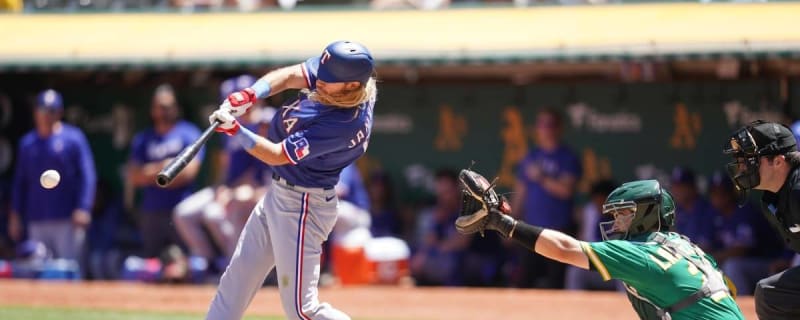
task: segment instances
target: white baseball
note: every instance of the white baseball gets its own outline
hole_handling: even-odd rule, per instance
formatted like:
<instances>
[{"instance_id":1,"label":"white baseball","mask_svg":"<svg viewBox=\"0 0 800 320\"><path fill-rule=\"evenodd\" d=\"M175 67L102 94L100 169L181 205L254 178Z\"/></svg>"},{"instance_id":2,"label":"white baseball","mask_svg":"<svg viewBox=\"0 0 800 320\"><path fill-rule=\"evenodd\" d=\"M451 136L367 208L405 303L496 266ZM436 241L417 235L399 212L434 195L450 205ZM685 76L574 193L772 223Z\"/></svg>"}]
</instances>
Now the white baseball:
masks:
<instances>
[{"instance_id":1,"label":"white baseball","mask_svg":"<svg viewBox=\"0 0 800 320\"><path fill-rule=\"evenodd\" d=\"M56 187L60 181L60 174L55 170L50 170L44 171L40 177L40 182L42 186L47 189L51 189Z\"/></svg>"}]
</instances>

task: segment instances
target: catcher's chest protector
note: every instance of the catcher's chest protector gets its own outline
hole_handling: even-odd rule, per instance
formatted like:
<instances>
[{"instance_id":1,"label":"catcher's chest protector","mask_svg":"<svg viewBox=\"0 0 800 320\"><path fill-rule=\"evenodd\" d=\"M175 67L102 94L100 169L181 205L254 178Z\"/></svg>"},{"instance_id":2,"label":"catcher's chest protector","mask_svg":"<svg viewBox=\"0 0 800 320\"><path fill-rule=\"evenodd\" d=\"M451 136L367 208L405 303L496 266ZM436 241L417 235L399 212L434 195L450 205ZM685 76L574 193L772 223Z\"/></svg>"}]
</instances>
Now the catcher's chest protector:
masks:
<instances>
[{"instance_id":1,"label":"catcher's chest protector","mask_svg":"<svg viewBox=\"0 0 800 320\"><path fill-rule=\"evenodd\" d=\"M703 257L702 251L693 244L685 236L681 235L681 238L691 245L691 250L674 240L670 240L664 233L655 233L653 237L650 241L657 243L664 249L673 255L682 258L702 272L706 280L696 292L685 297L670 306L658 306L646 298L638 294L636 289L624 283L630 302L641 319L666 320L671 320L671 313L679 311L707 297L711 297L719 293L730 294L730 290L725 283L724 279L714 266L706 259L697 257Z\"/></svg>"}]
</instances>

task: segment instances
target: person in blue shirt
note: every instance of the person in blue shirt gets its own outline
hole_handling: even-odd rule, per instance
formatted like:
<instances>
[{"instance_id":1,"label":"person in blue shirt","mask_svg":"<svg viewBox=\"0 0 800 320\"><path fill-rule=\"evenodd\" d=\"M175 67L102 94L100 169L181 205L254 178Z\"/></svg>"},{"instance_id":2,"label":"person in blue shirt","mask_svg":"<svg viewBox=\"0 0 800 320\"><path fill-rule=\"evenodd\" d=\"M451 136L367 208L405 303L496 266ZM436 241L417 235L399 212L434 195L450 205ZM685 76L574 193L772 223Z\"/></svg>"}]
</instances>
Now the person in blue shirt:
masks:
<instances>
[{"instance_id":1,"label":"person in blue shirt","mask_svg":"<svg viewBox=\"0 0 800 320\"><path fill-rule=\"evenodd\" d=\"M339 182L335 187L340 201L346 201L351 203L363 210L368 212L370 209L370 204L369 195L366 189L362 178L354 162L343 169L340 175Z\"/></svg>"},{"instance_id":2,"label":"person in blue shirt","mask_svg":"<svg viewBox=\"0 0 800 320\"><path fill-rule=\"evenodd\" d=\"M245 226L227 270L223 274L206 319L240 319L268 273L275 267L284 312L288 319L351 319L346 314L319 300L317 285L319 281L322 246L336 222L338 201L334 186L338 183L341 171L367 151L372 124L372 116L377 94L373 57L367 48L355 42L339 41L329 44L320 54L301 63L271 71L258 80L253 86L232 94L209 118L210 123L221 123L217 129L238 141L252 156L273 167L273 183L262 200L256 205ZM243 116L257 100L282 92L288 89L302 89L298 99L282 107L273 119L266 138L240 125L235 117Z\"/></svg>"},{"instance_id":3,"label":"person in blue shirt","mask_svg":"<svg viewBox=\"0 0 800 320\"><path fill-rule=\"evenodd\" d=\"M421 210L417 218L415 241L416 250L410 261L409 267L417 285L424 286L461 285L463 280L460 263L473 237L460 235L452 226L458 217L461 206L461 191L458 180L458 173L450 169L440 169L435 173L434 182L435 202L433 206Z\"/></svg>"},{"instance_id":4,"label":"person in blue shirt","mask_svg":"<svg viewBox=\"0 0 800 320\"><path fill-rule=\"evenodd\" d=\"M379 171L371 174L369 181L370 213L371 217L370 232L375 237L384 237L389 236L398 237L402 237L406 236L401 229L401 222L394 201L394 193L392 183L389 175L385 172Z\"/></svg>"},{"instance_id":5,"label":"person in blue shirt","mask_svg":"<svg viewBox=\"0 0 800 320\"><path fill-rule=\"evenodd\" d=\"M34 118L36 128L21 138L14 174L12 197L12 208L9 225L11 237L17 241L22 240L23 228L23 221L28 221L29 239L44 243L55 258L78 259L84 243L86 229L91 221L90 211L94 200L96 184L96 173L93 158L88 141L79 128L62 122L63 108L63 100L60 94L54 90L48 89L37 95ZM40 185L40 177L43 172L50 169L58 171L61 177L60 183L52 189L46 189Z\"/></svg>"},{"instance_id":6,"label":"person in blue shirt","mask_svg":"<svg viewBox=\"0 0 800 320\"><path fill-rule=\"evenodd\" d=\"M141 199L137 210L143 246L142 255L146 257L157 257L169 246L182 243L172 222L172 211L177 204L192 193L194 180L199 171L204 154L202 149L168 187L164 188L156 186L156 177L159 171L176 155L199 137L200 131L195 125L180 119L178 106L173 89L167 85L157 87L153 97L150 112L153 126L138 133L133 137L127 173L126 183L141 190Z\"/></svg>"},{"instance_id":7,"label":"person in blue shirt","mask_svg":"<svg viewBox=\"0 0 800 320\"><path fill-rule=\"evenodd\" d=\"M724 274L730 278L736 286L740 295L752 295L756 284L759 280L769 275L769 267L771 262L780 255L781 241L770 228L768 223L762 218L756 208L749 202L739 207L733 183L725 172L719 171L713 173L709 179L709 200L714 213L713 221L714 233L711 253L723 270Z\"/></svg>"},{"instance_id":8,"label":"person in blue shirt","mask_svg":"<svg viewBox=\"0 0 800 320\"><path fill-rule=\"evenodd\" d=\"M222 166L226 171L223 183L218 185L204 188L181 201L175 208L173 218L176 228L193 256L200 257L210 262L215 261L222 262L216 266L224 268L226 261L231 257L242 229L252 208L265 192L271 177L271 168L246 152L239 143L231 139L225 139ZM249 129L265 135L276 111L274 108L257 106L255 110L243 118L242 124ZM249 75L241 75L223 81L220 87L220 96L224 99L234 92L250 87L257 80ZM221 251L221 259L217 259L215 247Z\"/></svg>"},{"instance_id":9,"label":"person in blue shirt","mask_svg":"<svg viewBox=\"0 0 800 320\"><path fill-rule=\"evenodd\" d=\"M511 198L512 207L521 209L515 211L525 222L568 233L573 226L573 198L577 183L580 179L582 170L578 156L562 141L563 119L560 113L554 109L544 108L537 113L534 130L536 147L531 149L517 167L517 178ZM522 273L515 285L522 287L555 288L563 288L565 267L563 264L547 259L537 254L532 255L526 252L520 252Z\"/></svg>"},{"instance_id":10,"label":"person in blue shirt","mask_svg":"<svg viewBox=\"0 0 800 320\"><path fill-rule=\"evenodd\" d=\"M713 220L713 210L707 200L700 195L697 189L696 173L691 168L680 166L676 166L671 173L671 186L676 204L676 214L678 217L675 222L675 228L677 232L682 234L689 238L703 250L710 252L712 248L712 243L714 231L713 223L707 223Z\"/></svg>"}]
</instances>

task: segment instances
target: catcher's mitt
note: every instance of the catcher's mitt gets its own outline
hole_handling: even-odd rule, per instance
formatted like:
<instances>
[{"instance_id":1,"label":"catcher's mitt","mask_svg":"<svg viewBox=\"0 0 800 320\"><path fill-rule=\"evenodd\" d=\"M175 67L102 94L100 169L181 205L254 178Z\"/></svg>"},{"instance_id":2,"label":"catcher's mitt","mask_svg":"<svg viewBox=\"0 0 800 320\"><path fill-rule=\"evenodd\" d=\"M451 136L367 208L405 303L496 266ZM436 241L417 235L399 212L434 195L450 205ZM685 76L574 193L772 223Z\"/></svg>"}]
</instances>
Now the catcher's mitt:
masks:
<instances>
[{"instance_id":1,"label":"catcher's mitt","mask_svg":"<svg viewBox=\"0 0 800 320\"><path fill-rule=\"evenodd\" d=\"M457 231L463 234L470 234L478 232L482 234L487 227L491 216L510 212L510 208L505 200L497 195L494 189L494 184L489 182L481 175L473 171L466 169L462 169L459 175L459 179L462 189L462 207L461 212L455 223ZM491 225L488 229L494 229Z\"/></svg>"}]
</instances>

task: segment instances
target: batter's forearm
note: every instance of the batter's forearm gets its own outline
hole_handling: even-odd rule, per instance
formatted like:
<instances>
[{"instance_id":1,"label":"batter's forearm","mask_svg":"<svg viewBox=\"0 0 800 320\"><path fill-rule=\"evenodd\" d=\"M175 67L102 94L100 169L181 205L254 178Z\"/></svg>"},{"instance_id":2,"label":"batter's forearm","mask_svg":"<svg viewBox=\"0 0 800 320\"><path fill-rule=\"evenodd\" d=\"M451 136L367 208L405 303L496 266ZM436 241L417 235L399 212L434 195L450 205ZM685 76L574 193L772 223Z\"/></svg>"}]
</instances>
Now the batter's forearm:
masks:
<instances>
[{"instance_id":1,"label":"batter's forearm","mask_svg":"<svg viewBox=\"0 0 800 320\"><path fill-rule=\"evenodd\" d=\"M260 98L265 98L289 89L302 89L308 87L304 73L303 72L303 64L299 64L290 66L274 70L261 77L252 87L256 93L256 96Z\"/></svg>"},{"instance_id":2,"label":"batter's forearm","mask_svg":"<svg viewBox=\"0 0 800 320\"><path fill-rule=\"evenodd\" d=\"M241 127L233 137L243 146L248 153L263 162L271 166L277 166L289 163L289 161L284 152L282 145L274 143L265 138L254 133L245 127Z\"/></svg>"}]
</instances>

